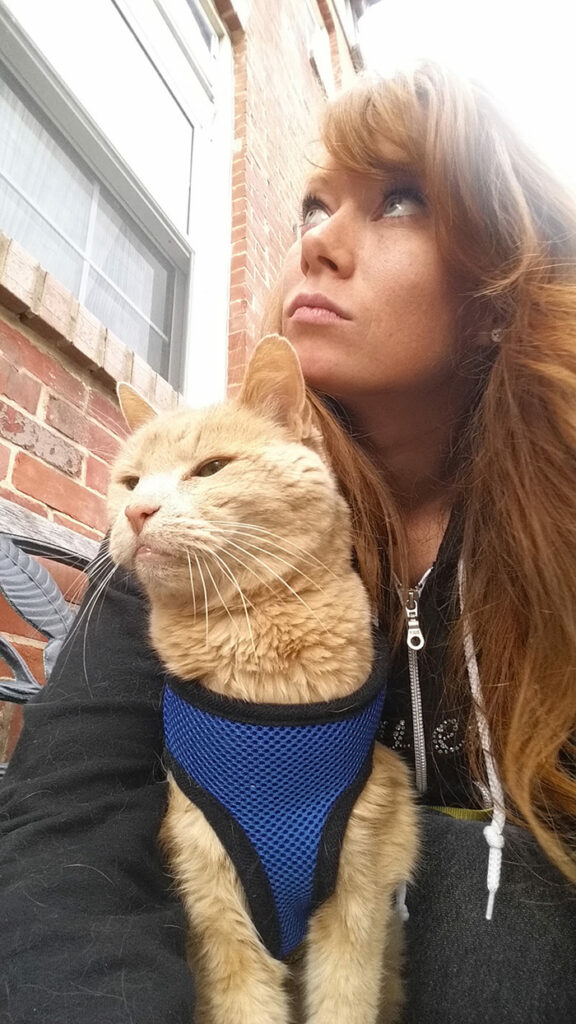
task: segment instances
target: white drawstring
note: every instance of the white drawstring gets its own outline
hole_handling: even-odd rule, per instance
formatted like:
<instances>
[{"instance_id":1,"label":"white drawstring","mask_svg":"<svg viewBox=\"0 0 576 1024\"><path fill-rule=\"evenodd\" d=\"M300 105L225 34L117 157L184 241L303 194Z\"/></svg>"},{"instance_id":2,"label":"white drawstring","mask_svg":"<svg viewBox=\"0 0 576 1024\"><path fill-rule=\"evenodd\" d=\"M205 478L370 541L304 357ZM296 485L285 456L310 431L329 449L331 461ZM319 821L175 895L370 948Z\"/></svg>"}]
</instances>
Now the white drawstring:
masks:
<instances>
[{"instance_id":1,"label":"white drawstring","mask_svg":"<svg viewBox=\"0 0 576 1024\"><path fill-rule=\"evenodd\" d=\"M488 724L484 711L479 672L473 639L468 620L464 612L465 571L461 559L458 568L459 596L464 635L464 648L467 670L474 706L478 730L481 742L493 810L491 822L484 828L484 835L489 847L489 854L487 878L487 886L489 894L485 919L491 920L493 911L496 893L499 889L502 861L502 851L504 844L503 830L505 826L506 816L503 790L492 752L491 738Z\"/></svg>"}]
</instances>

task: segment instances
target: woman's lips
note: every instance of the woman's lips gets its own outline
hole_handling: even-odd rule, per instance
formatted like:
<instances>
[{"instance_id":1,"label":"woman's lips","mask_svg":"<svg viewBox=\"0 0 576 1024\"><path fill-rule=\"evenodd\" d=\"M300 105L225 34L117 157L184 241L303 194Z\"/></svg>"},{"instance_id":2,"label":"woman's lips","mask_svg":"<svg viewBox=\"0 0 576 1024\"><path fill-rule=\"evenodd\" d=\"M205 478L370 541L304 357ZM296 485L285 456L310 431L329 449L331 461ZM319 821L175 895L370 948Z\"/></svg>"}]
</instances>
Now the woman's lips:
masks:
<instances>
[{"instance_id":1,"label":"woman's lips","mask_svg":"<svg viewBox=\"0 0 576 1024\"><path fill-rule=\"evenodd\" d=\"M289 304L286 315L295 322L316 323L322 324L351 319L347 312L321 293L301 293Z\"/></svg>"},{"instance_id":2,"label":"woman's lips","mask_svg":"<svg viewBox=\"0 0 576 1024\"><path fill-rule=\"evenodd\" d=\"M292 322L315 323L319 324L336 322L346 319L333 310L316 306L308 306L304 305L297 308L291 316Z\"/></svg>"}]
</instances>

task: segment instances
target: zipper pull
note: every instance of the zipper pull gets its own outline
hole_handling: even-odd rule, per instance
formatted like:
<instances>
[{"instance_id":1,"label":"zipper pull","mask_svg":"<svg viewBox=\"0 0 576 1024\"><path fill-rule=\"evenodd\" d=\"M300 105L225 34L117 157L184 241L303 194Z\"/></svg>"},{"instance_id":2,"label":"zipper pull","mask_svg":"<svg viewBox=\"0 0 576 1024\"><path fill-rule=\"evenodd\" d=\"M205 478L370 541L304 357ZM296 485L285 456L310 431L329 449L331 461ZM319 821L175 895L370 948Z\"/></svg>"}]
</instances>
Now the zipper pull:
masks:
<instances>
[{"instance_id":1,"label":"zipper pull","mask_svg":"<svg viewBox=\"0 0 576 1024\"><path fill-rule=\"evenodd\" d=\"M419 588L411 588L408 592L408 597L405 608L407 620L407 644L410 649L417 651L422 649L425 643L425 639L420 627L418 614Z\"/></svg>"}]
</instances>

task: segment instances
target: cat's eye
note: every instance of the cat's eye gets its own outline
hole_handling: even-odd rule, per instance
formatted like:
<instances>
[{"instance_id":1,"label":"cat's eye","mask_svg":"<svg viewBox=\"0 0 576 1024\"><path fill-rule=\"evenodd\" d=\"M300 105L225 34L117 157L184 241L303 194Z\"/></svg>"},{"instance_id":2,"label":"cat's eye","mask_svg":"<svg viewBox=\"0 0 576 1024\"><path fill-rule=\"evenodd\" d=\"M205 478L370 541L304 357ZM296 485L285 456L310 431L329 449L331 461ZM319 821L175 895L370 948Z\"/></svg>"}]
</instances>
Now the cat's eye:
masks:
<instances>
[{"instance_id":1,"label":"cat's eye","mask_svg":"<svg viewBox=\"0 0 576 1024\"><path fill-rule=\"evenodd\" d=\"M127 476L122 479L121 482L128 490L134 490L139 482L139 476Z\"/></svg>"},{"instance_id":2,"label":"cat's eye","mask_svg":"<svg viewBox=\"0 0 576 1024\"><path fill-rule=\"evenodd\" d=\"M191 476L206 477L216 474L218 472L228 464L232 459L221 458L219 459L212 459L200 465Z\"/></svg>"}]
</instances>

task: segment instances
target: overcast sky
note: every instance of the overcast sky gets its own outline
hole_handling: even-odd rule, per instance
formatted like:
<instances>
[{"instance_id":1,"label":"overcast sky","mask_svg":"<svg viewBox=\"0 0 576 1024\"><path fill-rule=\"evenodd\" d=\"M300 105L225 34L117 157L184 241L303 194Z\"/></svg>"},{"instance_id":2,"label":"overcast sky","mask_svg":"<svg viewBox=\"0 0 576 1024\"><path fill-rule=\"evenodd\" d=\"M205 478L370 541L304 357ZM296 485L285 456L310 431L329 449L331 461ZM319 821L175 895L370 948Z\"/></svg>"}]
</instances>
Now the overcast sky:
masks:
<instances>
[{"instance_id":1,"label":"overcast sky","mask_svg":"<svg viewBox=\"0 0 576 1024\"><path fill-rule=\"evenodd\" d=\"M421 58L432 58L450 66L460 73L481 80L524 137L576 193L576 5L573 0L547 0L543 3L517 0L407 0L401 5L395 0L382 0L369 9L360 22L362 51L368 64L385 74Z\"/></svg>"}]
</instances>

